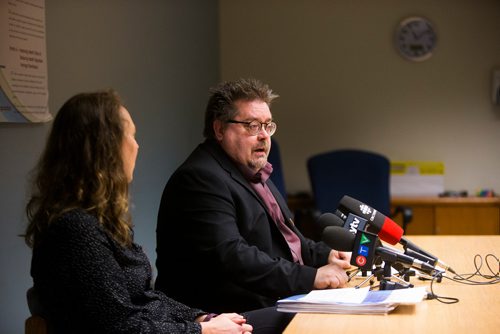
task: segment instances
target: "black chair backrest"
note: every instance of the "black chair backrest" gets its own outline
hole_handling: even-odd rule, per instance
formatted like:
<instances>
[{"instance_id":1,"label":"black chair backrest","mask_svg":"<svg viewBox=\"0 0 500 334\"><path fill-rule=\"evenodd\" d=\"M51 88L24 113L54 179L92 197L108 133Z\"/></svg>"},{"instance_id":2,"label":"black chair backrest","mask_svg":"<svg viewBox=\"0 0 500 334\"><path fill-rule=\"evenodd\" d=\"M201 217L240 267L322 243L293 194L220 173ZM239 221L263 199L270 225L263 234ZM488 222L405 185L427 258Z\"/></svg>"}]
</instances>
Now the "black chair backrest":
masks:
<instances>
[{"instance_id":1,"label":"black chair backrest","mask_svg":"<svg viewBox=\"0 0 500 334\"><path fill-rule=\"evenodd\" d=\"M270 162L273 167L273 171L270 177L272 181L277 188L285 199L286 201L287 196L284 179L280 150L279 146L277 142L274 138L271 138L271 149L268 157L268 161Z\"/></svg>"},{"instance_id":2,"label":"black chair backrest","mask_svg":"<svg viewBox=\"0 0 500 334\"><path fill-rule=\"evenodd\" d=\"M335 212L342 197L348 195L376 209L386 215L390 215L390 161L385 157L377 153L361 150L344 149L327 152L310 157L307 162L308 172L316 207L321 213L328 212Z\"/></svg>"},{"instance_id":3,"label":"black chair backrest","mask_svg":"<svg viewBox=\"0 0 500 334\"><path fill-rule=\"evenodd\" d=\"M47 321L44 317L44 309L40 301L38 294L33 286L27 290L27 301L31 316L26 319L25 324L25 334L48 334L53 333L53 329L49 325Z\"/></svg>"},{"instance_id":4,"label":"black chair backrest","mask_svg":"<svg viewBox=\"0 0 500 334\"><path fill-rule=\"evenodd\" d=\"M27 291L27 301L29 310L32 315L44 315L44 310L42 305L41 304L40 299L37 292L34 288L35 287L30 287Z\"/></svg>"}]
</instances>

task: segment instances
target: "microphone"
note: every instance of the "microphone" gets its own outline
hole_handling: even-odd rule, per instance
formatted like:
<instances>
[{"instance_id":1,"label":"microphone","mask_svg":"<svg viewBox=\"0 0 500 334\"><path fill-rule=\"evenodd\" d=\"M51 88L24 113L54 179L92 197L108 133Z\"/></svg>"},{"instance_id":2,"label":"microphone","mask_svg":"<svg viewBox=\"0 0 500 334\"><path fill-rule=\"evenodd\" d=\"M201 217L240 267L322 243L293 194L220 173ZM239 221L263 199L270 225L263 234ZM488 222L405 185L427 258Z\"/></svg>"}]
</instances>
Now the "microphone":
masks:
<instances>
[{"instance_id":1,"label":"microphone","mask_svg":"<svg viewBox=\"0 0 500 334\"><path fill-rule=\"evenodd\" d=\"M381 213L367 205L349 196L345 195L339 203L339 209L337 210L345 214L352 213L369 221L368 231L378 234L378 237L382 240L392 245L394 245L399 242L404 232L402 228L396 223Z\"/></svg>"},{"instance_id":2,"label":"microphone","mask_svg":"<svg viewBox=\"0 0 500 334\"><path fill-rule=\"evenodd\" d=\"M334 214L328 212L321 214L317 221L317 224L324 229L325 228L331 226L338 226L342 227L344 225L344 221L338 216Z\"/></svg>"},{"instance_id":3,"label":"microphone","mask_svg":"<svg viewBox=\"0 0 500 334\"><path fill-rule=\"evenodd\" d=\"M340 226L330 226L323 229L322 241L332 248L341 251L345 251L352 252L350 264L356 266L362 270L371 271L375 260L375 251L379 241L377 235L366 231L357 231L354 235L348 230Z\"/></svg>"},{"instance_id":4,"label":"microphone","mask_svg":"<svg viewBox=\"0 0 500 334\"><path fill-rule=\"evenodd\" d=\"M420 270L421 271L433 276L438 272L435 267L427 263L403 253L384 247L378 247L376 250L376 254L382 258L382 260L394 263L397 262Z\"/></svg>"},{"instance_id":5,"label":"microphone","mask_svg":"<svg viewBox=\"0 0 500 334\"><path fill-rule=\"evenodd\" d=\"M429 263L432 263L426 260L431 260L434 267L437 263L446 270L454 274L457 274L450 266L438 258L434 255L424 250L410 241L403 237L399 242L404 247L405 251L408 255L412 255L412 253L414 257L417 253L418 254L416 257L420 256L420 259Z\"/></svg>"},{"instance_id":6,"label":"microphone","mask_svg":"<svg viewBox=\"0 0 500 334\"><path fill-rule=\"evenodd\" d=\"M359 230L366 230L367 220L351 213L350 212L347 216L337 210L336 214L329 213L325 213L320 216L317 221L320 226L324 228L331 226L337 226L342 227L349 230L353 235Z\"/></svg>"},{"instance_id":7,"label":"microphone","mask_svg":"<svg viewBox=\"0 0 500 334\"><path fill-rule=\"evenodd\" d=\"M369 221L368 231L375 232L381 240L393 245L400 243L404 248L406 253L410 253L413 256L434 266L439 263L440 266L453 273L456 273L451 267L432 254L422 249L405 238L403 236L404 231L400 226L391 219L364 203L346 195L341 200L336 214L342 218L347 217L346 214L354 214L366 219Z\"/></svg>"},{"instance_id":8,"label":"microphone","mask_svg":"<svg viewBox=\"0 0 500 334\"><path fill-rule=\"evenodd\" d=\"M357 233L358 230L363 231L367 230L368 222L367 220L351 213L349 213L345 219L345 221L343 227L348 230L353 234Z\"/></svg>"},{"instance_id":9,"label":"microphone","mask_svg":"<svg viewBox=\"0 0 500 334\"><path fill-rule=\"evenodd\" d=\"M373 265L374 256L378 256L384 261L392 263L399 263L406 267L410 267L415 268L430 275L434 275L438 272L435 267L427 263L416 258L389 248L381 246L377 246L377 236L371 232L365 231L357 231L354 235L344 228L337 226L329 226L323 231L322 240L332 248L344 251L352 251L351 264L356 266L364 270L371 270Z\"/></svg>"}]
</instances>

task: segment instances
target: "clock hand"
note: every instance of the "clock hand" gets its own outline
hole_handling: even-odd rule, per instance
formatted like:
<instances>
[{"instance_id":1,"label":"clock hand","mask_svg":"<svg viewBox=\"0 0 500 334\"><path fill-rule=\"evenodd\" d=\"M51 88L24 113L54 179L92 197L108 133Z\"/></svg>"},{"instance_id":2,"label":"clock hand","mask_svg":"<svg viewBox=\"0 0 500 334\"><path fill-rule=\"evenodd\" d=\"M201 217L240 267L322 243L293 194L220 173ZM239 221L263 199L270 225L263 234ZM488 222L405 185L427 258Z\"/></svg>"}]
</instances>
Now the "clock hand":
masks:
<instances>
[{"instance_id":1,"label":"clock hand","mask_svg":"<svg viewBox=\"0 0 500 334\"><path fill-rule=\"evenodd\" d=\"M419 37L412 28L411 30L410 28L410 30L412 34L414 39L419 39Z\"/></svg>"}]
</instances>

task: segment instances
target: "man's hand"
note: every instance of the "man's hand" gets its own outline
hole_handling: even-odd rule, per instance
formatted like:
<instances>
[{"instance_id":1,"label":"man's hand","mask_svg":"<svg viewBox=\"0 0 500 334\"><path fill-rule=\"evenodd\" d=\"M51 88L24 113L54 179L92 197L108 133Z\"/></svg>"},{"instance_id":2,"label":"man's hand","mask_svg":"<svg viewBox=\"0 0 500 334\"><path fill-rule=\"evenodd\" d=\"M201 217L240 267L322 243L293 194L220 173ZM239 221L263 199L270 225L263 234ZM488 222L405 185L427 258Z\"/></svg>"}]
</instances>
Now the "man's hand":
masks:
<instances>
[{"instance_id":1,"label":"man's hand","mask_svg":"<svg viewBox=\"0 0 500 334\"><path fill-rule=\"evenodd\" d=\"M350 266L351 254L353 253L349 252L341 252L336 250L332 250L329 255L328 262L328 263L332 264L336 264L345 269L348 269Z\"/></svg>"},{"instance_id":2,"label":"man's hand","mask_svg":"<svg viewBox=\"0 0 500 334\"><path fill-rule=\"evenodd\" d=\"M314 289L337 288L344 287L348 281L348 277L345 271L350 268L350 264L351 252L341 252L334 250L329 253L328 264L318 269L315 279L314 284Z\"/></svg>"},{"instance_id":3,"label":"man's hand","mask_svg":"<svg viewBox=\"0 0 500 334\"><path fill-rule=\"evenodd\" d=\"M348 280L348 277L345 270L341 267L336 264L328 264L319 268L318 268L315 279L314 284L314 289L339 288L345 286Z\"/></svg>"}]
</instances>

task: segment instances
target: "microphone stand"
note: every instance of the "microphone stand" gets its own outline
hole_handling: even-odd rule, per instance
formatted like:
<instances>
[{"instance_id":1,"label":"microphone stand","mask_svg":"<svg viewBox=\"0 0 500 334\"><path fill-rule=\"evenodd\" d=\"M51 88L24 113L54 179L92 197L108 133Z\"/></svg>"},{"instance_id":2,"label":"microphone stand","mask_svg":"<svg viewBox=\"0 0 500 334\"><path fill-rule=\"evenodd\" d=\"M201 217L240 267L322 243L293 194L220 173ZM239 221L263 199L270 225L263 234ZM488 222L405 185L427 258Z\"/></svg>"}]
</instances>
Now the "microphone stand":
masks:
<instances>
[{"instance_id":1,"label":"microphone stand","mask_svg":"<svg viewBox=\"0 0 500 334\"><path fill-rule=\"evenodd\" d=\"M415 276L416 274L415 270L411 269L412 268L407 268L403 266L398 263L393 263L392 265L394 269L398 271L399 277L401 277L403 278L405 282L409 282L411 276Z\"/></svg>"},{"instance_id":2,"label":"microphone stand","mask_svg":"<svg viewBox=\"0 0 500 334\"><path fill-rule=\"evenodd\" d=\"M375 277L379 277L381 271L383 270L382 265L383 262L380 257L375 257L373 266L374 266L372 270L371 269L371 274L354 288L358 288L362 287L365 283L369 282L369 283L371 287L374 283L373 278ZM367 276L367 271L358 269L357 272L362 271L363 277Z\"/></svg>"},{"instance_id":3,"label":"microphone stand","mask_svg":"<svg viewBox=\"0 0 500 334\"><path fill-rule=\"evenodd\" d=\"M387 261L375 261L374 268L370 276L354 287L359 288L369 281L370 281L370 285L373 285L373 278L375 278L380 282L379 286L379 290L393 290L398 289L409 288L413 287L413 284L408 283L409 279L409 272L405 273L405 281L399 277L392 274L392 268L395 263L385 260ZM394 279L395 281L390 280Z\"/></svg>"},{"instance_id":4,"label":"microphone stand","mask_svg":"<svg viewBox=\"0 0 500 334\"><path fill-rule=\"evenodd\" d=\"M392 275L392 269L394 262L384 261L383 274L382 278L376 277L380 282L379 290L391 290L409 288L413 287L413 285L395 275ZM398 281L391 281L391 277Z\"/></svg>"}]
</instances>

